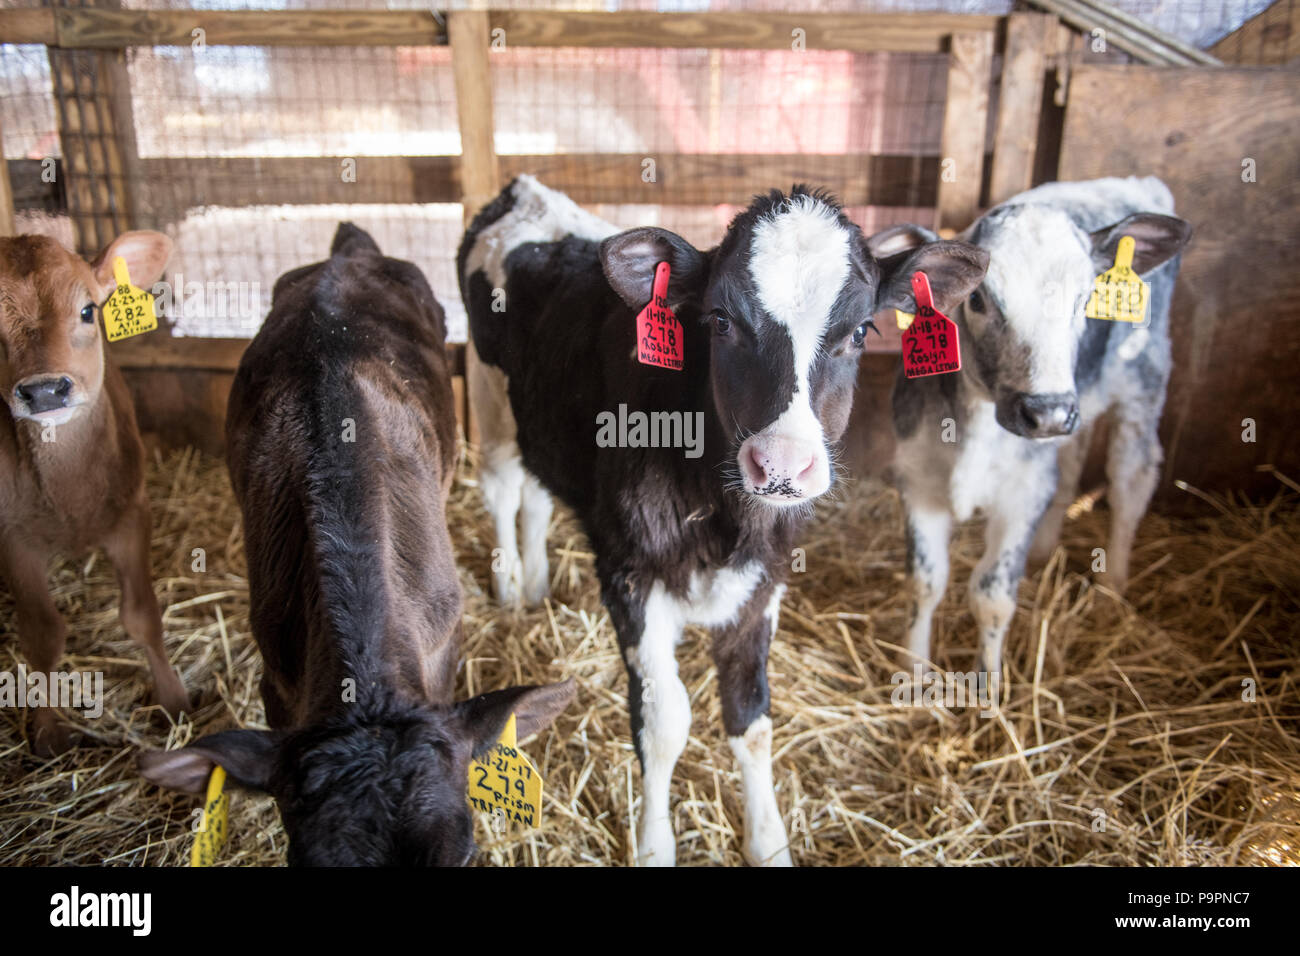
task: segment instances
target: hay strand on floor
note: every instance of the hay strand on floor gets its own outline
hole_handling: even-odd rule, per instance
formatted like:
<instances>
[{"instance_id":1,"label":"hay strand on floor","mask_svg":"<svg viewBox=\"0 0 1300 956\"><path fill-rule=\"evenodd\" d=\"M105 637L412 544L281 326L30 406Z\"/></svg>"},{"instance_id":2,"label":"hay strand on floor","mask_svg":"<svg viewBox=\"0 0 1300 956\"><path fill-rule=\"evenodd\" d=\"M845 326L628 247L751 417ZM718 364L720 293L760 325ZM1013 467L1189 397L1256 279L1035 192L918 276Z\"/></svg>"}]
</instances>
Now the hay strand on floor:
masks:
<instances>
[{"instance_id":1,"label":"hay strand on floor","mask_svg":"<svg viewBox=\"0 0 1300 956\"><path fill-rule=\"evenodd\" d=\"M1104 544L1107 512L1086 499L1066 525L1063 551L1024 584L1006 648L1009 679L996 717L968 708L899 708L891 703L906 608L898 496L874 482L851 482L836 500L822 504L804 540L808 572L793 575L771 657L775 779L798 865L1231 865L1300 863L1300 634L1300 493L1281 475L1277 495L1262 505L1204 495L1199 518L1146 517L1133 556L1134 584L1123 598L1096 584L1084 559ZM85 745L49 762L30 755L23 710L0 709L0 864L185 865L195 800L147 786L135 776L135 754L235 726L263 726L259 656L248 630L247 584L238 515L221 462L186 451L156 459L148 472L154 521L153 564L171 656L200 705L176 727L149 704L148 667L117 624L117 586L106 560L78 555L51 570L50 583L70 631L67 667L105 672L105 713L97 720L74 718ZM559 509L551 534L553 599L530 611L494 608L485 593L493 541L471 468L465 466L454 489L450 517L466 597L462 693L574 676L578 699L554 726L524 747L545 776L545 822L536 829L495 834L480 818L478 862L485 865L624 865L634 860L633 816L639 811L639 774L629 733L622 665L594 577L592 555L573 518ZM690 631L678 655L693 705L692 735L674 778L674 815L682 864L740 865L740 786L721 725L715 672L700 633ZM973 670L975 638L963 586L979 554L978 529L970 528L953 543L953 583L936 617L934 657L942 670ZM233 797L226 866L282 864L286 840L272 800L240 792ZM16 671L20 660L11 597L0 593L0 670Z\"/></svg>"}]
</instances>

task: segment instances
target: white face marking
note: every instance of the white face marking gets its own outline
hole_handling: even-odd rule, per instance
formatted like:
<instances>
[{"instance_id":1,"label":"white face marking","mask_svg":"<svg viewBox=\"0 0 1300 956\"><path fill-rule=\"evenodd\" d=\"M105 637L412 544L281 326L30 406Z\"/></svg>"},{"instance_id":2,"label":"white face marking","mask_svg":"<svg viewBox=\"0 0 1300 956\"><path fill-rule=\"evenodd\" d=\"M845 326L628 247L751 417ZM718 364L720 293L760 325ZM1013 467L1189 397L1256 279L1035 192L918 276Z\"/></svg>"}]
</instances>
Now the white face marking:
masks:
<instances>
[{"instance_id":1,"label":"white face marking","mask_svg":"<svg viewBox=\"0 0 1300 956\"><path fill-rule=\"evenodd\" d=\"M558 241L569 235L596 241L617 233L618 228L582 209L568 197L543 185L530 175L520 175L513 188L514 205L508 213L489 225L478 234L466 263L467 276L482 269L493 287L505 289L506 283L505 261L510 252L524 243Z\"/></svg>"},{"instance_id":2,"label":"white face marking","mask_svg":"<svg viewBox=\"0 0 1300 956\"><path fill-rule=\"evenodd\" d=\"M824 492L830 485L829 461L821 424L811 406L810 375L833 307L850 273L850 233L839 223L837 211L811 197L801 196L788 201L777 213L761 220L754 229L749 268L761 305L771 318L782 325L792 341L795 387L789 406L769 425L742 445L738 462L742 476L756 474L747 461L752 449L765 466L768 487L789 489L789 493L765 494L758 499L779 506L798 504Z\"/></svg>"},{"instance_id":3,"label":"white face marking","mask_svg":"<svg viewBox=\"0 0 1300 956\"><path fill-rule=\"evenodd\" d=\"M793 403L809 402L808 377L831 311L849 274L849 233L839 224L837 211L807 196L791 199L778 214L760 221L754 230L749 268L762 307L787 330L792 340L798 390Z\"/></svg>"},{"instance_id":4,"label":"white face marking","mask_svg":"<svg viewBox=\"0 0 1300 956\"><path fill-rule=\"evenodd\" d=\"M1008 331L1003 347L1019 351L1027 367L1017 368L1018 362L1003 363L1002 373L1013 377L998 384L1011 390L1038 394L1074 392L1074 367L1077 349L1086 321L1083 309L1095 277L1087 239L1063 211L1048 206L1020 205L994 229L986 226L980 237L980 245L990 253L990 262L984 283L996 302L985 296L986 317L1000 306ZM966 312L974 324L981 319L969 307Z\"/></svg>"}]
</instances>

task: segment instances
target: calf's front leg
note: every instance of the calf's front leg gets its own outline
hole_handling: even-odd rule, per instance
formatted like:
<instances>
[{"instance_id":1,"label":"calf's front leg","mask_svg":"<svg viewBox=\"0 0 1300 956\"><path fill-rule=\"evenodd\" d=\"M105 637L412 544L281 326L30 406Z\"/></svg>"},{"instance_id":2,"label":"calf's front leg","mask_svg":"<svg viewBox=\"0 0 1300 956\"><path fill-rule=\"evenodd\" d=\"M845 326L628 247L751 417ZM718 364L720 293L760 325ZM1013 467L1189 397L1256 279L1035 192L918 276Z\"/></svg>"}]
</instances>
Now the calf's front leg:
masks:
<instances>
[{"instance_id":1,"label":"calf's front leg","mask_svg":"<svg viewBox=\"0 0 1300 956\"><path fill-rule=\"evenodd\" d=\"M686 623L679 603L668 594L662 583L654 582L643 598L629 579L616 574L604 588L604 600L616 629L629 680L629 709L632 733L642 770L642 803L638 839L638 864L644 866L671 866L675 864L675 835L671 819L670 790L674 767L687 743L691 719L689 694L678 676L675 649Z\"/></svg>"},{"instance_id":2,"label":"calf's front leg","mask_svg":"<svg viewBox=\"0 0 1300 956\"><path fill-rule=\"evenodd\" d=\"M150 560L150 522L147 505L139 500L104 540L103 545L115 569L121 589L120 620L127 635L145 651L152 675L156 699L171 716L176 717L189 708L188 696L181 680L169 662L163 639L161 612L153 590Z\"/></svg>"},{"instance_id":3,"label":"calf's front leg","mask_svg":"<svg viewBox=\"0 0 1300 956\"><path fill-rule=\"evenodd\" d=\"M505 605L515 604L523 598L522 577L522 563L518 548L517 525L525 482L525 473L517 446L512 443L504 446L489 447L484 441L479 478L480 488L494 525L496 544L492 554L493 592L498 603Z\"/></svg>"},{"instance_id":4,"label":"calf's front leg","mask_svg":"<svg viewBox=\"0 0 1300 956\"><path fill-rule=\"evenodd\" d=\"M525 602L530 606L540 604L549 592L549 566L547 550L547 535L553 511L553 502L550 494L532 474L526 472L521 494L522 564L523 592Z\"/></svg>"},{"instance_id":5,"label":"calf's front leg","mask_svg":"<svg viewBox=\"0 0 1300 956\"><path fill-rule=\"evenodd\" d=\"M1058 476L1055 493L1051 503L1038 525L1028 559L1032 565L1044 564L1051 557L1058 543L1068 509L1077 497L1082 470L1086 460L1091 440L1091 429L1086 427L1065 442L1059 449L1057 458Z\"/></svg>"},{"instance_id":6,"label":"calf's front leg","mask_svg":"<svg viewBox=\"0 0 1300 956\"><path fill-rule=\"evenodd\" d=\"M908 652L916 660L926 662L930 660L933 615L946 590L949 574L949 547L952 524L952 517L947 507L905 500L906 516L907 571L911 593L909 612Z\"/></svg>"},{"instance_id":7,"label":"calf's front leg","mask_svg":"<svg viewBox=\"0 0 1300 956\"><path fill-rule=\"evenodd\" d=\"M765 607L763 594L755 594L734 625L715 628L711 652L717 666L723 721L742 779L744 810L744 855L753 866L793 866L788 837L775 797L771 761L772 728L766 666L771 641L775 633L781 599L785 590L784 584L773 587Z\"/></svg>"},{"instance_id":8,"label":"calf's front leg","mask_svg":"<svg viewBox=\"0 0 1300 956\"><path fill-rule=\"evenodd\" d=\"M19 643L31 672L50 675L63 657L66 641L66 625L54 604L47 587L48 555L23 547L11 540L6 542L0 557L0 576L7 585L15 601ZM31 739L33 751L40 756L48 756L66 751L71 743L68 726L61 721L59 711L54 706L41 706L33 709L31 716Z\"/></svg>"},{"instance_id":9,"label":"calf's front leg","mask_svg":"<svg viewBox=\"0 0 1300 956\"><path fill-rule=\"evenodd\" d=\"M985 551L971 574L969 596L980 637L980 665L988 676L988 684L995 698L1000 682L1004 639L1015 610L1019 583L1023 575L1027 553L1034 536L1037 524L1054 489L1044 484L1039 503L1032 503L1032 496L1017 497L990 514L985 535Z\"/></svg>"},{"instance_id":10,"label":"calf's front leg","mask_svg":"<svg viewBox=\"0 0 1300 956\"><path fill-rule=\"evenodd\" d=\"M1162 451L1156 430L1158 422L1126 419L1121 417L1113 423L1108 450L1107 471L1109 486L1108 495L1111 514L1109 548L1106 556L1107 564L1102 580L1115 591L1123 592L1129 579L1131 551L1137 527L1148 506L1159 479Z\"/></svg>"}]
</instances>

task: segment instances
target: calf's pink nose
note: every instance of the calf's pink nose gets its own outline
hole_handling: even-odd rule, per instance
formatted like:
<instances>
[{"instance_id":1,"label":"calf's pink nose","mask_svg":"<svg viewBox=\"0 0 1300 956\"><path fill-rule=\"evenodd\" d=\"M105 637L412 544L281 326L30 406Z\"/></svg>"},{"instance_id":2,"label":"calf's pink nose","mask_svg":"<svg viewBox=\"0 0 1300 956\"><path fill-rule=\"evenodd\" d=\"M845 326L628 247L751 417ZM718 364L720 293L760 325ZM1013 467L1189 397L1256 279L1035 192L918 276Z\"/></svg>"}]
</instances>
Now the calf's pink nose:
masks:
<instances>
[{"instance_id":1,"label":"calf's pink nose","mask_svg":"<svg viewBox=\"0 0 1300 956\"><path fill-rule=\"evenodd\" d=\"M813 477L818 462L817 452L806 443L783 438L753 439L740 457L749 486L754 492L779 493L789 496L800 496L807 490L797 486ZM785 485L782 489L774 486Z\"/></svg>"}]
</instances>

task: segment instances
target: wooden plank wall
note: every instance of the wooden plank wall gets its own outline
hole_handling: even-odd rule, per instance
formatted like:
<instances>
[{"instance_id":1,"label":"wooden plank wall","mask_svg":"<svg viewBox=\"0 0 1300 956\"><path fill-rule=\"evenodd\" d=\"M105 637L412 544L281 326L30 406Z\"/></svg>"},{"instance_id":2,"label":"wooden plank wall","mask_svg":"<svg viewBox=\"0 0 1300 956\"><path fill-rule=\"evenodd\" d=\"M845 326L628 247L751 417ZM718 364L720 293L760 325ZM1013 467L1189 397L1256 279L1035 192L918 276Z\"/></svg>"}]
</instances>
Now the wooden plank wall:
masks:
<instances>
[{"instance_id":1,"label":"wooden plank wall","mask_svg":"<svg viewBox=\"0 0 1300 956\"><path fill-rule=\"evenodd\" d=\"M1300 57L1300 0L1277 0L1269 8L1214 45L1209 52L1228 63L1244 65L1277 65L1289 63Z\"/></svg>"},{"instance_id":2,"label":"wooden plank wall","mask_svg":"<svg viewBox=\"0 0 1300 956\"><path fill-rule=\"evenodd\" d=\"M1300 367L1300 273L1294 267L1300 247L1300 71L1274 68L1192 69L1085 65L1077 68L1071 82L1060 168L1062 180L1144 172L1158 176L1171 187L1180 214L1197 230L1184 258L1173 307L1174 371L1162 426L1166 457L1162 490L1173 499L1173 481L1185 480L1198 487L1269 493L1278 485L1260 466L1273 465L1294 479L1300 477L1300 443L1295 442L1296 369ZM1256 442L1242 441L1244 419L1255 421ZM1251 160L1255 182L1244 180Z\"/></svg>"}]
</instances>

